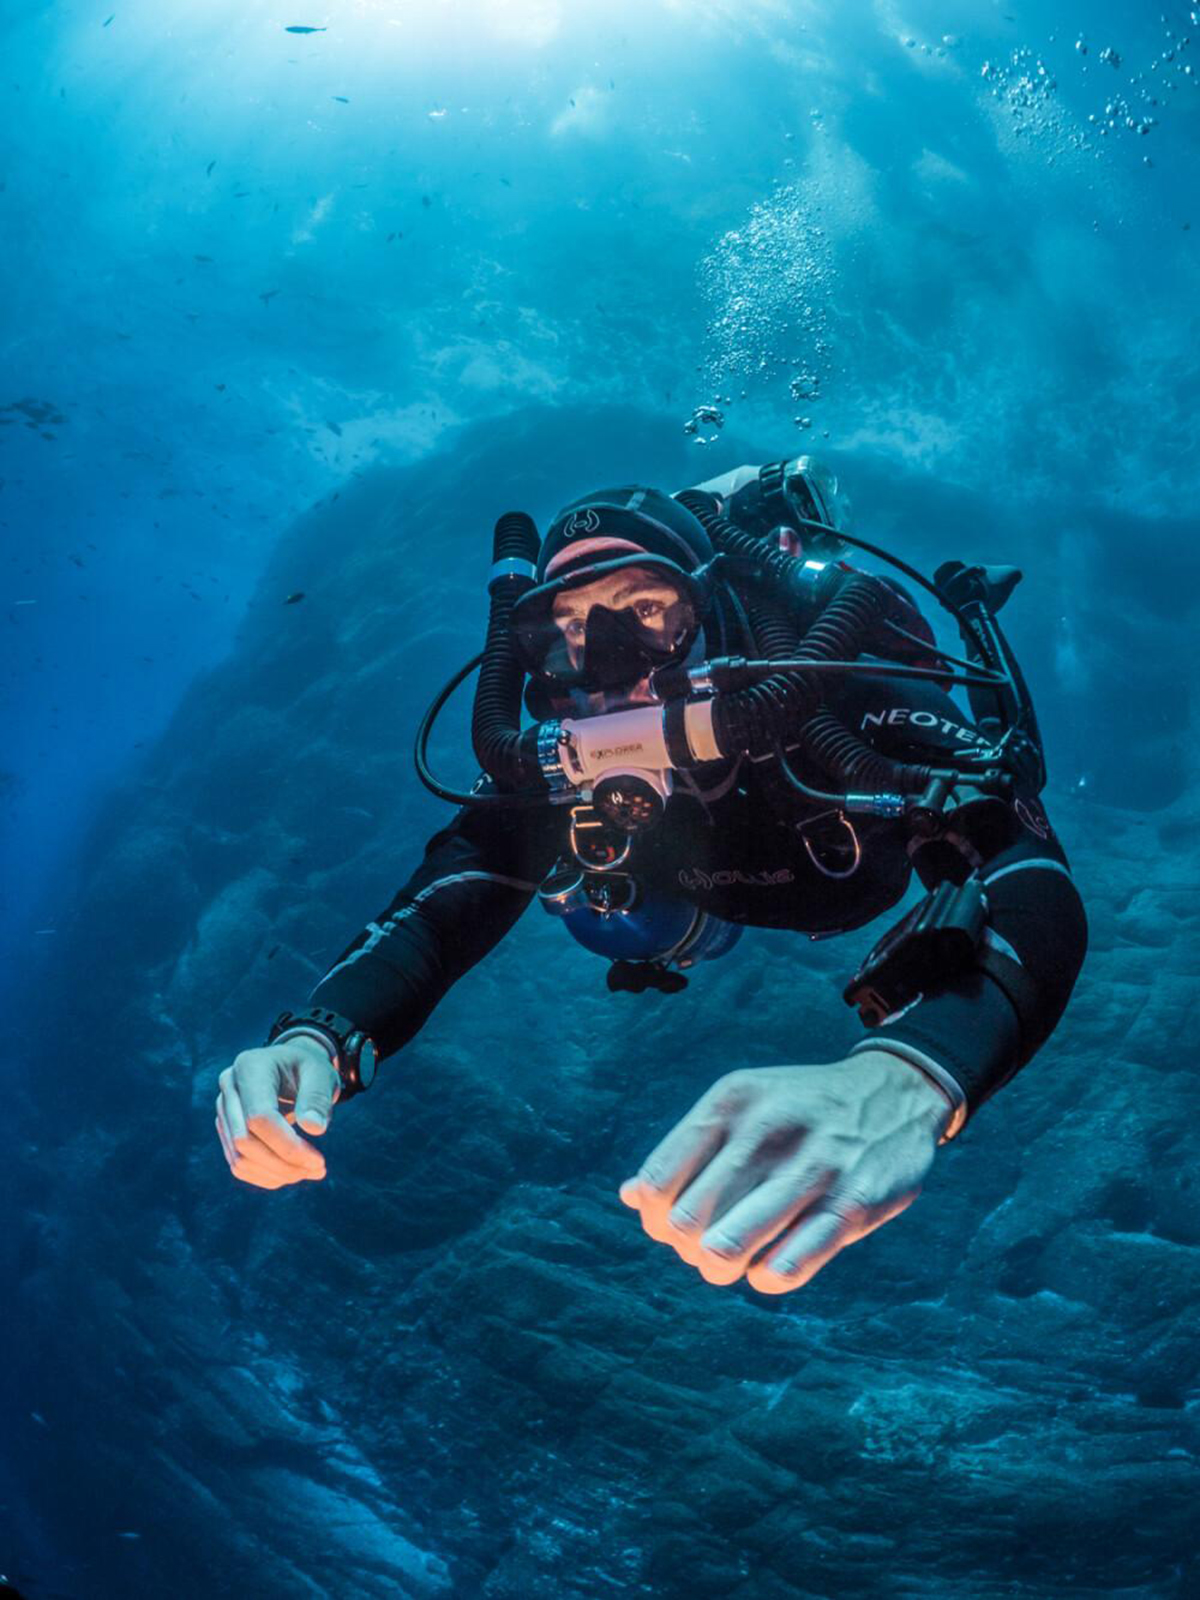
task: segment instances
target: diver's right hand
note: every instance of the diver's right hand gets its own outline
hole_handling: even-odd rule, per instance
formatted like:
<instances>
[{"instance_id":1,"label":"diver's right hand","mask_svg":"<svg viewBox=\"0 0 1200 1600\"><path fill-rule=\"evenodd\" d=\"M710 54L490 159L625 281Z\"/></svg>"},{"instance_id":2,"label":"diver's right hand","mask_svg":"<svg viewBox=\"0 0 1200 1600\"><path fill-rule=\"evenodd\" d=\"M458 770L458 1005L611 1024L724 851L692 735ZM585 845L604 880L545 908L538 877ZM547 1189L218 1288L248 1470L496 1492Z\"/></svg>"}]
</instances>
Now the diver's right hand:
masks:
<instances>
[{"instance_id":1,"label":"diver's right hand","mask_svg":"<svg viewBox=\"0 0 1200 1600\"><path fill-rule=\"evenodd\" d=\"M220 1091L216 1101L216 1127L229 1168L238 1180L270 1190L309 1179L317 1180L326 1176L325 1160L319 1151L288 1124L301 1123L306 1133L323 1134L340 1090L339 1078L329 1054L315 1038L299 1036L280 1043L243 1052L219 1076Z\"/></svg>"}]
</instances>

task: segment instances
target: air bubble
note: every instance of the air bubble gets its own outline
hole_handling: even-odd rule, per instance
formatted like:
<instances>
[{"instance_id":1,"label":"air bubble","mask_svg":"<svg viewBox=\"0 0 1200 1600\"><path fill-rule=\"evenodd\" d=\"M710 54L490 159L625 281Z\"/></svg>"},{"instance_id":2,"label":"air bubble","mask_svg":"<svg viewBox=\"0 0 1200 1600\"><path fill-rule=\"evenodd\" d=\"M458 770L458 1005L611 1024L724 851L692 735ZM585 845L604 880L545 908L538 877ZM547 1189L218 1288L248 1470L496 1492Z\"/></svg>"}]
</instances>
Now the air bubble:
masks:
<instances>
[{"instance_id":1,"label":"air bubble","mask_svg":"<svg viewBox=\"0 0 1200 1600\"><path fill-rule=\"evenodd\" d=\"M715 439L724 424L725 418L723 414L715 405L703 404L696 407L689 418L683 425L683 432L687 435L692 436L697 443L708 443ZM701 428L713 430L709 436L701 435Z\"/></svg>"},{"instance_id":2,"label":"air bubble","mask_svg":"<svg viewBox=\"0 0 1200 1600\"><path fill-rule=\"evenodd\" d=\"M704 368L709 396L725 397L739 391L742 399L767 385L786 384L794 402L810 404L818 398L830 357L826 333L833 282L832 254L826 227L822 226L818 197L798 184L787 184L753 207L745 224L724 234L701 264L701 288L709 306ZM690 420L696 422L696 435L703 431L697 409Z\"/></svg>"}]
</instances>

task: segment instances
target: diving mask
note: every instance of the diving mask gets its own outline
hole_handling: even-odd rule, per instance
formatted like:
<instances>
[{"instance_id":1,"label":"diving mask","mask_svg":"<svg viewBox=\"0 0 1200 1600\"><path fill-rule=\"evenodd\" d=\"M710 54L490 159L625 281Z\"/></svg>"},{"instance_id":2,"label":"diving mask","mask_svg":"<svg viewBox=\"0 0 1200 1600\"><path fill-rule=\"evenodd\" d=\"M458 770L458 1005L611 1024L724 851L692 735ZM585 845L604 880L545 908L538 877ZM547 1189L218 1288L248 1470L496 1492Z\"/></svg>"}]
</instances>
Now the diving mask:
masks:
<instances>
[{"instance_id":1,"label":"diving mask","mask_svg":"<svg viewBox=\"0 0 1200 1600\"><path fill-rule=\"evenodd\" d=\"M529 672L560 689L614 690L635 684L658 668L685 659L696 640L709 597L703 571L693 576L668 558L640 551L612 559L590 562L528 591L513 607L511 626L516 651Z\"/></svg>"}]
</instances>

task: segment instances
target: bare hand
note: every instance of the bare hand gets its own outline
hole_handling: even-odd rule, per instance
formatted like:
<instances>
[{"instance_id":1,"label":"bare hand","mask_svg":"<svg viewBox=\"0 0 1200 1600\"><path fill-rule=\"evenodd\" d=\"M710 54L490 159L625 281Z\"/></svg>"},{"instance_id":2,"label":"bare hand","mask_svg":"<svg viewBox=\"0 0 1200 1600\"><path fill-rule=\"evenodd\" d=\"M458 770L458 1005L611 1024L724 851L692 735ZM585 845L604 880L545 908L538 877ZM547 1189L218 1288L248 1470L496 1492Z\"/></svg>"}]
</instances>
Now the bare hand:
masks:
<instances>
[{"instance_id":1,"label":"bare hand","mask_svg":"<svg viewBox=\"0 0 1200 1600\"><path fill-rule=\"evenodd\" d=\"M273 1189L306 1180L322 1180L326 1171L323 1155L288 1124L300 1124L308 1134L323 1134L341 1085L329 1054L316 1039L299 1036L279 1044L243 1052L219 1076L220 1092L216 1101L216 1127L230 1170L237 1179L262 1188Z\"/></svg>"},{"instance_id":2,"label":"bare hand","mask_svg":"<svg viewBox=\"0 0 1200 1600\"><path fill-rule=\"evenodd\" d=\"M719 1080L651 1153L637 1175L621 1185L621 1200L640 1212L643 1229L655 1240L669 1245L711 1284L727 1285L743 1277L759 1292L781 1294L805 1285L836 1253L904 1211L918 1195L950 1115L949 1101L920 1071L896 1055L873 1050L827 1065L794 1065L736 1071Z\"/></svg>"}]
</instances>

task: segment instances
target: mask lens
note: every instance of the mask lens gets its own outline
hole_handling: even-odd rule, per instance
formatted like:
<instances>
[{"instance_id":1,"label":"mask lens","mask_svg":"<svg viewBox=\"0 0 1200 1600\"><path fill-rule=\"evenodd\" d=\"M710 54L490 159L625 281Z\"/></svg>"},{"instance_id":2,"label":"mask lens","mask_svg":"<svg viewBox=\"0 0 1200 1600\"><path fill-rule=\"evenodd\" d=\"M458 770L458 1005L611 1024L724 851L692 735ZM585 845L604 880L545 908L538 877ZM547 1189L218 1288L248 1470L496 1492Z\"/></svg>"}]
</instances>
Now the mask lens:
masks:
<instances>
[{"instance_id":1,"label":"mask lens","mask_svg":"<svg viewBox=\"0 0 1200 1600\"><path fill-rule=\"evenodd\" d=\"M520 654L531 671L566 684L585 684L598 674L607 686L623 678L631 682L690 648L700 624L700 593L697 583L673 563L657 558L639 557L597 565L527 593L513 611L513 635Z\"/></svg>"}]
</instances>

